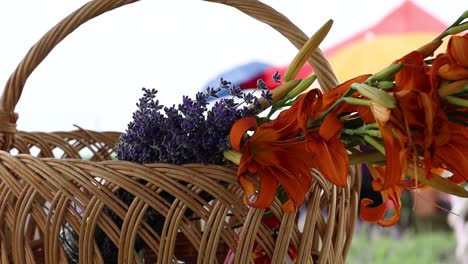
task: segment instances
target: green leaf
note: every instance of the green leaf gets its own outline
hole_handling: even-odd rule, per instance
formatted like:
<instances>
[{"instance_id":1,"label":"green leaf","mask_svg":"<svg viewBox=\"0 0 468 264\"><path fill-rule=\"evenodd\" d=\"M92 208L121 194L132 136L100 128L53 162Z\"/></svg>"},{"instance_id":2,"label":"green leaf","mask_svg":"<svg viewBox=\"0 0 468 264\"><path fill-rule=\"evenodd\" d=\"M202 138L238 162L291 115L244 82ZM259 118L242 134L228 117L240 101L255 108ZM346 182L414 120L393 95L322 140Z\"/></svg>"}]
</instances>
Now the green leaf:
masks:
<instances>
[{"instance_id":1,"label":"green leaf","mask_svg":"<svg viewBox=\"0 0 468 264\"><path fill-rule=\"evenodd\" d=\"M426 175L421 168L418 168L417 176L417 180L435 189L445 193L454 195L456 196L468 198L468 191L461 186L453 182L446 178L440 176L436 174L432 174L432 178L430 179L427 178ZM411 172L414 170L414 166L410 165L408 171ZM409 173L411 177L416 179L415 175Z\"/></svg>"}]
</instances>

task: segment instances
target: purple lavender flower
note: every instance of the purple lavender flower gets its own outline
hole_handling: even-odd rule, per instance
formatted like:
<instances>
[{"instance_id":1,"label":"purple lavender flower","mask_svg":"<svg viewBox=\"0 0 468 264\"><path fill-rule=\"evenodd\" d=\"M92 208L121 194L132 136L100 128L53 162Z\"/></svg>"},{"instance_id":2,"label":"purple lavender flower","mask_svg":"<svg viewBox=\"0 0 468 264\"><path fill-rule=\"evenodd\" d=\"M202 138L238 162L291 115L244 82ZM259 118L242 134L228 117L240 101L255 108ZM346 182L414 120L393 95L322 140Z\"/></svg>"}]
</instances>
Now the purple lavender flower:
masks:
<instances>
[{"instance_id":1,"label":"purple lavender flower","mask_svg":"<svg viewBox=\"0 0 468 264\"><path fill-rule=\"evenodd\" d=\"M193 163L216 164L223 164L225 160L222 153L230 147L228 136L231 127L235 121L243 117L254 115L261 107L258 98L249 93L244 93L228 81L221 79L219 87L215 88L208 87L205 93L197 93L194 99L184 95L179 106L163 107L156 98L157 90L143 88L143 95L137 104L137 110L133 113L132 120L128 125L126 132L121 135L118 145L117 158L138 163L154 163L161 162L175 164ZM112 262L117 258L117 248L110 239L99 229L95 236L102 253L106 258ZM157 233L161 233L165 218L151 207L145 214L144 219ZM135 197L125 189L118 189L115 195L129 206ZM232 98L220 98L209 107L209 97L218 98L218 93L225 89L230 89ZM103 210L118 226L122 226L122 220L106 206ZM166 192L159 193L168 203L173 201L174 197ZM212 199L208 193L201 193L199 197L208 201ZM141 249L143 241L138 239L135 247L137 251ZM263 90L262 95L267 98L272 96ZM193 213L190 209L185 212L188 217Z\"/></svg>"},{"instance_id":2,"label":"purple lavender flower","mask_svg":"<svg viewBox=\"0 0 468 264\"><path fill-rule=\"evenodd\" d=\"M262 90L261 97L262 97L267 100L268 103L271 104L273 99L272 94L269 90Z\"/></svg>"},{"instance_id":3,"label":"purple lavender flower","mask_svg":"<svg viewBox=\"0 0 468 264\"><path fill-rule=\"evenodd\" d=\"M235 121L243 117L255 114L261 107L257 97L249 93L244 93L237 87L222 78L219 87L215 88L208 87L206 93L197 93L194 99L183 95L182 103L177 106L163 107L156 98L157 90L143 88L144 94L137 104L138 109L133 115L133 121L129 123L127 130L121 137L118 146L117 159L142 163L149 163L162 162L176 164L191 163L224 164L223 151L229 149L228 133ZM209 108L208 98L212 97L217 98L217 93L224 89L229 89L233 98L223 98L219 99ZM271 93L267 90L263 90L262 95L265 99L271 101ZM244 99L239 103L233 99Z\"/></svg>"},{"instance_id":4,"label":"purple lavender flower","mask_svg":"<svg viewBox=\"0 0 468 264\"><path fill-rule=\"evenodd\" d=\"M234 87L230 88L229 94L232 96L233 96L237 98L242 98L244 94L241 89L240 86L232 86Z\"/></svg>"},{"instance_id":5,"label":"purple lavender flower","mask_svg":"<svg viewBox=\"0 0 468 264\"><path fill-rule=\"evenodd\" d=\"M261 80L263 79L258 79L257 82L257 88L258 88L262 90L266 90L267 88L265 81Z\"/></svg>"},{"instance_id":6,"label":"purple lavender flower","mask_svg":"<svg viewBox=\"0 0 468 264\"><path fill-rule=\"evenodd\" d=\"M272 77L273 79L276 83L280 83L281 81L281 76L277 70Z\"/></svg>"}]
</instances>

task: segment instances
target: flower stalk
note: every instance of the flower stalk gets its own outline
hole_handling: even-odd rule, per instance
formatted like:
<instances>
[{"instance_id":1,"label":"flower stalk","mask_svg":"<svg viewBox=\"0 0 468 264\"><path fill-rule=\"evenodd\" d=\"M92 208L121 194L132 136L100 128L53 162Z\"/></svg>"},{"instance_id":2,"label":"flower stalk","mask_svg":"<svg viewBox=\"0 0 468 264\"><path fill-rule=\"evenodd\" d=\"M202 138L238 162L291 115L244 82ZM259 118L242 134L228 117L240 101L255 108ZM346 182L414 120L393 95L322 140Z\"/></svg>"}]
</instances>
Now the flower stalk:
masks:
<instances>
[{"instance_id":1,"label":"flower stalk","mask_svg":"<svg viewBox=\"0 0 468 264\"><path fill-rule=\"evenodd\" d=\"M394 74L401 70L404 64L398 63L395 64L392 64L387 67L384 69L372 75L366 82L367 84L371 85L376 82L385 81L387 81L393 79Z\"/></svg>"},{"instance_id":2,"label":"flower stalk","mask_svg":"<svg viewBox=\"0 0 468 264\"><path fill-rule=\"evenodd\" d=\"M462 23L464 20L468 18L468 10L465 10L461 16L452 24L443 32L438 36L434 39L439 40L441 40L446 37L450 35L454 35L468 29L468 28L463 29L460 27L459 26L463 25L467 25L467 23ZM453 29L456 28L456 30Z\"/></svg>"},{"instance_id":3,"label":"flower stalk","mask_svg":"<svg viewBox=\"0 0 468 264\"><path fill-rule=\"evenodd\" d=\"M385 147L378 141L373 137L365 134L361 136L364 140L365 141L371 146L377 150L382 154L385 155Z\"/></svg>"}]
</instances>

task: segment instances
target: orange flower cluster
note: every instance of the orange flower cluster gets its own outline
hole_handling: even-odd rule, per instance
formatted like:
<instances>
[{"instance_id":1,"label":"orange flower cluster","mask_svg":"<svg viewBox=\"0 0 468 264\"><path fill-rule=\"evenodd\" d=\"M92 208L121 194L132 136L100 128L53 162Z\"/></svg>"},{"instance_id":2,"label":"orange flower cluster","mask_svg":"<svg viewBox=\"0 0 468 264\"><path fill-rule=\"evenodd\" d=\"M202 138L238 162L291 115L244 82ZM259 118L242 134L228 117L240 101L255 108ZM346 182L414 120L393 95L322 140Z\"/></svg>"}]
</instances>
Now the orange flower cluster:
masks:
<instances>
[{"instance_id":1,"label":"orange flower cluster","mask_svg":"<svg viewBox=\"0 0 468 264\"><path fill-rule=\"evenodd\" d=\"M313 89L299 97L289 109L281 111L276 119L261 123L261 118L249 117L237 121L231 129L230 138L233 149L242 153L238 171L238 179L245 192L245 203L253 207L267 208L276 196L279 183L288 195L283 207L286 212L296 210L302 203L312 181L311 169L316 169L334 184L341 187L346 185L350 161L347 147L342 139L343 129L347 128L345 115L358 115L363 126L375 123L381 136L376 138L383 146L386 164L367 164L373 178L373 189L381 193L383 204L377 205L369 199L361 200L361 218L366 221L375 222L383 226L393 226L399 219L401 204L400 197L402 190L422 187L428 185L446 192L453 192L454 185L468 182L468 146L467 107L458 105L457 100L465 100L468 83L468 34L463 36L451 36L446 52L438 55L430 62L426 62L427 50L411 52L393 63L402 66L385 81L391 82L391 87L386 89L374 88L369 75L360 76L344 83L324 95L317 89ZM392 203L395 210L394 216L386 218L388 201ZM355 83L365 85L366 93L356 90L351 91ZM257 191L251 179L253 175L259 176L259 190ZM388 97L396 104L391 107L380 102ZM448 179L441 177L442 172L453 174ZM383 100L378 99L382 93L386 96Z\"/></svg>"},{"instance_id":2,"label":"orange flower cluster","mask_svg":"<svg viewBox=\"0 0 468 264\"><path fill-rule=\"evenodd\" d=\"M407 180L409 161L414 164L413 169L422 168L423 174L413 173L422 178L430 185L434 177L440 177L439 172L449 171L453 175L447 179L458 184L468 181L468 130L466 116L466 108L455 106L441 96L441 89L446 85L457 87L458 91L451 88L451 94L461 91L468 84L468 35L464 36L453 36L449 41L446 53L439 54L429 66L424 62L423 53L419 51L414 51L394 62L403 64L402 69L395 74L395 87L389 91L397 101L397 107L384 117L375 108L371 107L375 120L379 127L385 147L386 164L382 166L368 166L370 171L374 178L373 185L374 190L381 192L384 203L374 207L369 207L374 201L365 198L361 202L361 218L366 221L375 222L383 226L392 226L399 220L401 204L400 197L401 191L406 188L418 188L413 180ZM388 219L384 219L387 207L385 201L390 201L394 206L395 214Z\"/></svg>"},{"instance_id":3,"label":"orange flower cluster","mask_svg":"<svg viewBox=\"0 0 468 264\"><path fill-rule=\"evenodd\" d=\"M313 89L303 96L289 109L281 112L277 118L259 126L255 117L249 117L241 119L234 124L230 133L231 144L234 150L243 152L238 171L238 179L245 192L245 203L253 207L267 208L276 196L279 181L290 198L283 206L284 210L290 212L296 210L303 200L310 187L312 178L311 169L315 168L326 175L330 181L338 186L345 186L349 161L345 146L340 140L340 129L344 126L335 114L329 114L319 128L307 129L307 123L314 120L319 113L323 112L323 96L319 89ZM260 188L257 198L252 202L252 196L256 194L254 184L246 177L248 173L258 175L260 180ZM255 129L255 133L241 144L244 135L248 129Z\"/></svg>"}]
</instances>

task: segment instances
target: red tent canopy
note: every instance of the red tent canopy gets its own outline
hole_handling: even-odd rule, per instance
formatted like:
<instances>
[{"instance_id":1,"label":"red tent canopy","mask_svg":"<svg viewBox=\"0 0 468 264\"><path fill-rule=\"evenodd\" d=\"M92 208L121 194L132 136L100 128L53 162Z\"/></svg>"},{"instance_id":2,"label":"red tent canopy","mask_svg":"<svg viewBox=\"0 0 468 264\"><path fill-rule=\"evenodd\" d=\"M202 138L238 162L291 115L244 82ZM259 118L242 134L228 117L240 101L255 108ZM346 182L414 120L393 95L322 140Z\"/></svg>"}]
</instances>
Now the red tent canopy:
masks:
<instances>
[{"instance_id":1,"label":"red tent canopy","mask_svg":"<svg viewBox=\"0 0 468 264\"><path fill-rule=\"evenodd\" d=\"M409 0L407 0L390 12L378 22L374 25L344 40L330 48L324 50L325 55L329 60L340 82L341 82L362 74L377 72L395 60L429 42L446 29L447 25L442 22ZM271 67L266 69L260 76L256 76L249 80L246 87L255 87L256 79L262 79L266 81L268 87L272 88L278 85L270 77L277 71L284 73L286 66L284 67ZM307 64L301 71L298 77L303 78L311 74L313 70L311 66Z\"/></svg>"},{"instance_id":2,"label":"red tent canopy","mask_svg":"<svg viewBox=\"0 0 468 264\"><path fill-rule=\"evenodd\" d=\"M349 44L367 39L373 35L396 35L408 33L428 33L432 35L435 33L441 33L448 26L436 18L411 1L407 0L389 13L373 26L356 34L349 38L324 51L327 55L331 56L336 51L344 48Z\"/></svg>"}]
</instances>

